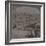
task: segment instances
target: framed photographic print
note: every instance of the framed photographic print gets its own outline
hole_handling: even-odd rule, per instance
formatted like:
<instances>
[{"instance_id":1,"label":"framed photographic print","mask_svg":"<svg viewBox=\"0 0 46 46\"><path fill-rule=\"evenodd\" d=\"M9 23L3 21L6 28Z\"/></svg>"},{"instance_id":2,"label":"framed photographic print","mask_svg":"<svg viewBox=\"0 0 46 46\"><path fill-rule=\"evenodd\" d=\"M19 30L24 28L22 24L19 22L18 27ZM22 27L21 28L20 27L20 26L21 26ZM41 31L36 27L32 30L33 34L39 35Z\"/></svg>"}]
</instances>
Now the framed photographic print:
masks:
<instances>
[{"instance_id":1,"label":"framed photographic print","mask_svg":"<svg viewBox=\"0 0 46 46\"><path fill-rule=\"evenodd\" d=\"M36 43L45 42L45 3L43 2L32 2L18 1L6 1L5 4L5 21L6 19L5 24L5 30L6 28L5 33L5 44L17 44L30 43Z\"/></svg>"}]
</instances>

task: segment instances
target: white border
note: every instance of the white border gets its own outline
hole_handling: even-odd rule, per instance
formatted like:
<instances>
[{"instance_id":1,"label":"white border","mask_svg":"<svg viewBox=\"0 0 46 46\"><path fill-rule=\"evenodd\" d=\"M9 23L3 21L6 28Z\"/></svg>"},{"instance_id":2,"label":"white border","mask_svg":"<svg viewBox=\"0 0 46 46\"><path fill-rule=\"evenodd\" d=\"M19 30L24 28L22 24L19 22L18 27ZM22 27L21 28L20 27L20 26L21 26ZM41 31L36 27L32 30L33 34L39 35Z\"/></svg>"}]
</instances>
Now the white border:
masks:
<instances>
[{"instance_id":1,"label":"white border","mask_svg":"<svg viewBox=\"0 0 46 46\"><path fill-rule=\"evenodd\" d=\"M9 41L10 39L10 2L9 4Z\"/></svg>"},{"instance_id":2,"label":"white border","mask_svg":"<svg viewBox=\"0 0 46 46\"><path fill-rule=\"evenodd\" d=\"M14 42L32 42L32 41L43 41L43 4L27 4L27 3L24 3L24 5L40 5L41 6L42 5L42 7L41 7L41 37L40 38L23 38L23 39L12 39L9 41L9 43L14 43ZM9 20L10 20L10 3L9 3ZM10 28L9 28L9 38L10 38ZM18 3L13 3L13 4L18 4ZM9 24L9 27L10 27L10 24ZM23 4L22 2L21 4ZM9 22L10 23L10 21ZM20 3L19 3L20 4ZM26 40L25 39L26 39Z\"/></svg>"}]
</instances>

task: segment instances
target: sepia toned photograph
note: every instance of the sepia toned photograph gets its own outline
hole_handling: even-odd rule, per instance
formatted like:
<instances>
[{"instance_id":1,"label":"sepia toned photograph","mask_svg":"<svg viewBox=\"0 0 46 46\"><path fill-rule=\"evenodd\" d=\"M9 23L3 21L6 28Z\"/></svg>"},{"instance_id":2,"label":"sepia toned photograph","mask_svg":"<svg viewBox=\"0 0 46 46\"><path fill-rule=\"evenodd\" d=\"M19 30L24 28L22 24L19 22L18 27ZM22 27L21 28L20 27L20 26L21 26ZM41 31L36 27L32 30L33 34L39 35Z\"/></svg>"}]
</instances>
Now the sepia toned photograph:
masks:
<instances>
[{"instance_id":1,"label":"sepia toned photograph","mask_svg":"<svg viewBox=\"0 0 46 46\"><path fill-rule=\"evenodd\" d=\"M11 19L10 17L10 22L11 26L10 24L11 28L12 34L11 38L32 38L37 37L35 38L40 37L40 6L26 6L18 5L16 6L15 4L11 4L10 11L10 15Z\"/></svg>"},{"instance_id":2,"label":"sepia toned photograph","mask_svg":"<svg viewBox=\"0 0 46 46\"><path fill-rule=\"evenodd\" d=\"M15 2L11 1L12 2L8 1L10 2L6 1L5 3L5 7L6 11L5 9L6 17L6 29L5 33L6 31L5 37L6 35L6 42L5 40L6 44L10 44L14 43L12 44L16 43L14 44L19 43L26 43L30 42L31 43L38 42L42 41L40 42L44 42L44 23L43 25L44 21L44 17L42 16L46 16L44 14L44 5L46 4L42 3L38 3L34 2L35 3L29 2L23 2L19 1L21 2L15 1L17 2L13 1Z\"/></svg>"}]
</instances>

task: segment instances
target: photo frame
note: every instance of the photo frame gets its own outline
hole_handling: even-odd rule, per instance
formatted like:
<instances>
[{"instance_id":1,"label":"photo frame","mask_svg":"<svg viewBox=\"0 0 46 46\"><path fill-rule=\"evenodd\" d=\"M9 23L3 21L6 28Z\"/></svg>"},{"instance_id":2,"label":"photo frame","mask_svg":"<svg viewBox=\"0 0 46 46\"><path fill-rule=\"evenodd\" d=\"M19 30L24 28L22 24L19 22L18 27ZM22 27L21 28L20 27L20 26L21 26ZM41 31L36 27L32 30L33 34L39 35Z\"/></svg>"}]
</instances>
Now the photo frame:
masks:
<instances>
[{"instance_id":1,"label":"photo frame","mask_svg":"<svg viewBox=\"0 0 46 46\"><path fill-rule=\"evenodd\" d=\"M40 43L45 42L45 3L43 2L33 2L19 1L5 1L5 44L18 44L31 43Z\"/></svg>"}]
</instances>

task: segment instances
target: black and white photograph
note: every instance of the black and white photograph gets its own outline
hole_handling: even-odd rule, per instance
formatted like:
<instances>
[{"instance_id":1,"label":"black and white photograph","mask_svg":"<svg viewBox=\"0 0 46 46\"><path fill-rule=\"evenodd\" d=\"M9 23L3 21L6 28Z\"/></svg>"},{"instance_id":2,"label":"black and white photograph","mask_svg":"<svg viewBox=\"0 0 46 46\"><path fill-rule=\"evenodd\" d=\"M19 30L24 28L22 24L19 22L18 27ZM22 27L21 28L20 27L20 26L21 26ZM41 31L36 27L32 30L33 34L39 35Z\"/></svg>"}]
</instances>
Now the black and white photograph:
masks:
<instances>
[{"instance_id":1,"label":"black and white photograph","mask_svg":"<svg viewBox=\"0 0 46 46\"><path fill-rule=\"evenodd\" d=\"M45 32L45 29L44 31L45 26L44 28L45 17L44 19L45 15L44 11L45 12L44 10L46 9L44 9L45 5L45 3L35 2L27 2L17 1L13 1L9 2L11 1L6 1L5 4L5 14L6 18L5 16L6 22L5 26L6 24L5 38L6 38L5 43L8 44L13 44L26 43L33 43L44 42L45 38L45 34L44 36Z\"/></svg>"}]
</instances>

